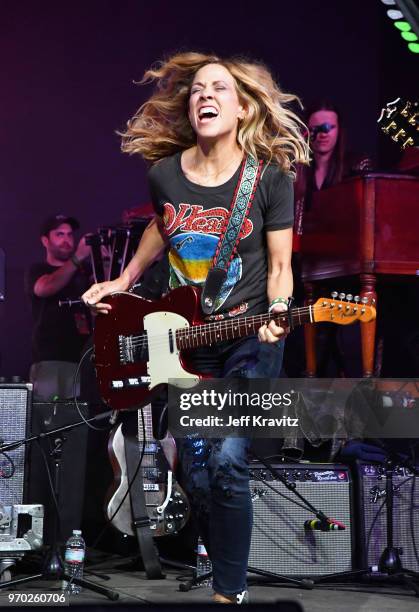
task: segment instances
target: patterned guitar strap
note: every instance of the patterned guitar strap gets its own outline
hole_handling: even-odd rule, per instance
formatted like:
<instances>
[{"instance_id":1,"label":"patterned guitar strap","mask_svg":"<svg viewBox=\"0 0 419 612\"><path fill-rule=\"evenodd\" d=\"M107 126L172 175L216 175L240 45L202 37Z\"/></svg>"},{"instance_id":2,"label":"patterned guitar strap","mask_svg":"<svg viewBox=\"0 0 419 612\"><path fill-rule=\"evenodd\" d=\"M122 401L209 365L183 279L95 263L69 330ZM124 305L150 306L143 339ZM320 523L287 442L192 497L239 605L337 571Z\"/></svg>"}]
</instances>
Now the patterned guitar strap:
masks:
<instances>
[{"instance_id":1,"label":"patterned guitar strap","mask_svg":"<svg viewBox=\"0 0 419 612\"><path fill-rule=\"evenodd\" d=\"M243 161L239 178L232 200L229 213L226 219L217 245L212 264L207 276L201 295L201 305L204 315L212 315L216 306L216 300L227 277L228 269L237 252L238 245L243 234L244 222L249 213L260 177L263 164L262 160L258 161L252 155L247 155Z\"/></svg>"}]
</instances>

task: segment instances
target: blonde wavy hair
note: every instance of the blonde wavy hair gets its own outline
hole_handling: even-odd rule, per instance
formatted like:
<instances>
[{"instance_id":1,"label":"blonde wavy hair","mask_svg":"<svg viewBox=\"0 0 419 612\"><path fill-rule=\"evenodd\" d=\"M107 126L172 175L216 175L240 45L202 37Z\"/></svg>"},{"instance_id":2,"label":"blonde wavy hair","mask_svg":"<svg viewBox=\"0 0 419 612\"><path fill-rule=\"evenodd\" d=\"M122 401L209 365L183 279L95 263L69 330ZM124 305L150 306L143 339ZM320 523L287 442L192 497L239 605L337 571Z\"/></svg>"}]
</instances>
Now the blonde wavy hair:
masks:
<instances>
[{"instance_id":1,"label":"blonde wavy hair","mask_svg":"<svg viewBox=\"0 0 419 612\"><path fill-rule=\"evenodd\" d=\"M196 137L188 118L188 106L191 86L196 72L207 64L220 64L230 72L235 81L240 102L247 110L245 118L239 122L237 137L238 143L244 151L258 159L276 162L281 169L293 175L297 163L307 164L309 160L309 149L307 140L303 135L308 129L288 105L295 101L301 104L297 96L282 92L265 65L240 58L221 59L214 55L188 52L177 54L146 71L140 84L156 83L155 92L138 110L132 119L128 121L126 131L122 133L122 151L132 154L140 154L144 159L154 162L196 144Z\"/></svg>"}]
</instances>

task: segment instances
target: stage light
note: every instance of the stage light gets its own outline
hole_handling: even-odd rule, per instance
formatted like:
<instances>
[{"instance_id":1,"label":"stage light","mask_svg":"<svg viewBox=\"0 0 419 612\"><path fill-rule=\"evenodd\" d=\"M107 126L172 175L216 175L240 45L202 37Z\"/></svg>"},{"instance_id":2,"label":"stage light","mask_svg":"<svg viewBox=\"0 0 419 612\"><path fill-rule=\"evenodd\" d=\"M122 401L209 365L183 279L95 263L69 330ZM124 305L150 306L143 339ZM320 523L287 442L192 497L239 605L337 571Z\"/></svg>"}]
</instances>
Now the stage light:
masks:
<instances>
[{"instance_id":1,"label":"stage light","mask_svg":"<svg viewBox=\"0 0 419 612\"><path fill-rule=\"evenodd\" d=\"M394 24L396 28L402 32L407 32L411 30L411 27L409 23L405 21L396 21Z\"/></svg>"},{"instance_id":2,"label":"stage light","mask_svg":"<svg viewBox=\"0 0 419 612\"><path fill-rule=\"evenodd\" d=\"M387 15L392 19L394 20L403 19L403 14L401 11L393 9L387 11Z\"/></svg>"},{"instance_id":3,"label":"stage light","mask_svg":"<svg viewBox=\"0 0 419 612\"><path fill-rule=\"evenodd\" d=\"M415 2L415 0L381 0L383 4L389 7L395 7L386 10L387 16L393 21L395 28L399 31L401 36L408 44L408 49L413 53L419 53L419 46L418 42L419 38L419 11Z\"/></svg>"},{"instance_id":4,"label":"stage light","mask_svg":"<svg viewBox=\"0 0 419 612\"><path fill-rule=\"evenodd\" d=\"M409 31L405 31L401 33L402 38L407 41L409 42L416 41L418 40L418 36L413 32Z\"/></svg>"}]
</instances>

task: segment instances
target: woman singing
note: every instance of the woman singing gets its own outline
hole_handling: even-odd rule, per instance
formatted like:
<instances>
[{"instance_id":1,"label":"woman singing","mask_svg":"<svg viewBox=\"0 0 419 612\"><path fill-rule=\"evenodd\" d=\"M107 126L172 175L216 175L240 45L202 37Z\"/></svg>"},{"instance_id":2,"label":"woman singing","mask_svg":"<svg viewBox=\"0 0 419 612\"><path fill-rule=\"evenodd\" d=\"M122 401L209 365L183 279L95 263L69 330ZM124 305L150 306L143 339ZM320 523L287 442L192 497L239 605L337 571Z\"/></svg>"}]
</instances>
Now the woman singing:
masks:
<instances>
[{"instance_id":1,"label":"woman singing","mask_svg":"<svg viewBox=\"0 0 419 612\"><path fill-rule=\"evenodd\" d=\"M242 226L241 238L216 301L214 315L217 319L286 310L288 297L292 295L293 283L290 263L293 219L293 170L296 163L308 163L308 147L302 135L300 122L287 105L297 97L282 92L264 65L240 59L223 60L215 56L183 52L174 56L161 65L146 72L144 80L156 82L155 92L130 121L122 139L122 150L131 154L137 153L153 164L149 172L149 185L156 216L144 233L134 257L119 278L92 286L83 296L83 301L105 315L111 307L100 300L109 293L129 289L163 250L168 247L171 289L186 284L202 286L209 270L242 172L248 158L263 162L260 178L249 213ZM214 601L221 603L241 603L247 600L246 573L251 536L252 516L247 455L249 440L242 438L202 439L198 433L180 441L179 450L182 478L213 566ZM284 330L272 321L259 329L258 335L194 350L195 369L217 377L269 378L278 376L282 362Z\"/></svg>"}]
</instances>

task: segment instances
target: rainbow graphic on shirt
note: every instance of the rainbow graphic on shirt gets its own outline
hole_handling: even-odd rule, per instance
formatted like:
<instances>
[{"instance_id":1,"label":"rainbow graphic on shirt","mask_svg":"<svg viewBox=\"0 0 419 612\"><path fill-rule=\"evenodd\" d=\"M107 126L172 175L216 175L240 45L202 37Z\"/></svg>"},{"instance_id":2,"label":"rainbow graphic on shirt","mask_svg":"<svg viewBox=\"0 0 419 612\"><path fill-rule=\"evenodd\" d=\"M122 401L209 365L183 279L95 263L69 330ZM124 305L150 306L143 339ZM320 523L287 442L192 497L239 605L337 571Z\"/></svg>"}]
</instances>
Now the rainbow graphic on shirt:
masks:
<instances>
[{"instance_id":1,"label":"rainbow graphic on shirt","mask_svg":"<svg viewBox=\"0 0 419 612\"><path fill-rule=\"evenodd\" d=\"M210 269L219 238L213 235L194 232L183 233L170 237L169 263L170 267L170 289L185 285L202 286ZM216 301L216 311L222 306L230 294L236 284L242 278L242 259L237 255L230 264L225 282Z\"/></svg>"}]
</instances>

